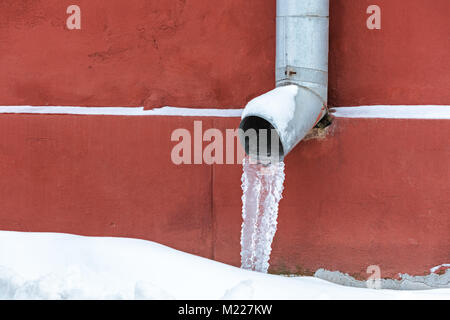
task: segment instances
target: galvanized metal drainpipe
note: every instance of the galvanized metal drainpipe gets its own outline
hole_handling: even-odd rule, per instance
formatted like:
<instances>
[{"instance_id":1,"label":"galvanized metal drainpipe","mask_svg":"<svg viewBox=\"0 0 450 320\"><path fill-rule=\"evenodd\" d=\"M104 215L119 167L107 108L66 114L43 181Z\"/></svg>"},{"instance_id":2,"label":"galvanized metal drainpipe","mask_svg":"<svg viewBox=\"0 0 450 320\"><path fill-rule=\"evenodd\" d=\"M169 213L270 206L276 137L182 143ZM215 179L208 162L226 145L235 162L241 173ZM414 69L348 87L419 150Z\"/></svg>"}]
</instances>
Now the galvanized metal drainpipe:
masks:
<instances>
[{"instance_id":1,"label":"galvanized metal drainpipe","mask_svg":"<svg viewBox=\"0 0 450 320\"><path fill-rule=\"evenodd\" d=\"M327 113L329 30L329 0L277 0L276 65L276 89L249 102L244 110L240 127L244 132L249 129L267 129L274 128L277 132L281 145L278 158L283 159ZM295 112L288 115L289 119L286 124L286 118L280 117L280 113L287 112L287 107L280 104L287 100L281 97L286 95L286 90L280 90L280 87L289 86L296 86L293 96L295 100ZM260 156L258 148L252 148L247 145L241 133L241 141L245 147L247 153ZM254 106L266 106L260 108Z\"/></svg>"}]
</instances>

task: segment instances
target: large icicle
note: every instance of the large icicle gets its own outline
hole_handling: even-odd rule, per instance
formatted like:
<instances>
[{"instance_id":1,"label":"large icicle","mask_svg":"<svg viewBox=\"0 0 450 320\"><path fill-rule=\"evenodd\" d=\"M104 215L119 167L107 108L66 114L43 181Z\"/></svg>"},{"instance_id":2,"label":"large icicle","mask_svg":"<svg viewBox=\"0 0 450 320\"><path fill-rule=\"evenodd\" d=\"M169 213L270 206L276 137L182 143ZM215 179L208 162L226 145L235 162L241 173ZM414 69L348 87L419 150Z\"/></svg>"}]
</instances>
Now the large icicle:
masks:
<instances>
[{"instance_id":1,"label":"large icicle","mask_svg":"<svg viewBox=\"0 0 450 320\"><path fill-rule=\"evenodd\" d=\"M281 162L265 166L261 164L252 164L248 157L244 159L243 165L242 186L243 194L242 198L243 204L243 211L242 209L243 221L241 235L241 256L242 268L267 273L269 266L269 262L272 242L277 228L278 204L282 197L284 178L284 163Z\"/></svg>"}]
</instances>

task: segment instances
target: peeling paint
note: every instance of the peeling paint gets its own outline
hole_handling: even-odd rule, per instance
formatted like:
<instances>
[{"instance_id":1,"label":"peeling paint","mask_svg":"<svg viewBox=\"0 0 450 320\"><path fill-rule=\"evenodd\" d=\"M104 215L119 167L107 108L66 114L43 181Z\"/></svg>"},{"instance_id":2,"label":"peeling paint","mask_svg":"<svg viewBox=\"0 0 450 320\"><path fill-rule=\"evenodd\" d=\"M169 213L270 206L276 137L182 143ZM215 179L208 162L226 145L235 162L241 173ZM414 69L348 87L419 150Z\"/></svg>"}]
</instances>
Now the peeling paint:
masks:
<instances>
[{"instance_id":1,"label":"peeling paint","mask_svg":"<svg viewBox=\"0 0 450 320\"><path fill-rule=\"evenodd\" d=\"M436 266L430 269L431 274L432 273L435 273L439 271L441 270L439 269L446 268L450 268L450 264L443 264Z\"/></svg>"}]
</instances>

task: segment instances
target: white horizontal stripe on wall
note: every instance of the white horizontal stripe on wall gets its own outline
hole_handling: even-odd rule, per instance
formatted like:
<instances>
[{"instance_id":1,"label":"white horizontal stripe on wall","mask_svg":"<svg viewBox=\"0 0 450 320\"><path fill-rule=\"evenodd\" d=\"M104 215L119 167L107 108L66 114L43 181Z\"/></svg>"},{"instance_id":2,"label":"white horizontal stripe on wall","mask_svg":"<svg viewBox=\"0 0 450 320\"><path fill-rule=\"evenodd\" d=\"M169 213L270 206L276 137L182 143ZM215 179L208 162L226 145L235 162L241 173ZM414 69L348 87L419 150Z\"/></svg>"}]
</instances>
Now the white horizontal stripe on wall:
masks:
<instances>
[{"instance_id":1,"label":"white horizontal stripe on wall","mask_svg":"<svg viewBox=\"0 0 450 320\"><path fill-rule=\"evenodd\" d=\"M336 117L353 118L375 118L398 119L450 119L450 106L438 105L403 105L405 106L397 105L375 105L373 106L343 107L339 107L331 109L332 114Z\"/></svg>"},{"instance_id":2,"label":"white horizontal stripe on wall","mask_svg":"<svg viewBox=\"0 0 450 320\"><path fill-rule=\"evenodd\" d=\"M0 106L0 114L63 114L86 115L104 115L127 116L176 116L209 117L240 117L243 109L219 109L166 107L146 110L142 107L82 107L60 106ZM397 119L450 119L450 106L436 105L377 105L373 106L341 107L329 109L333 116L339 118L374 118Z\"/></svg>"},{"instance_id":3,"label":"white horizontal stripe on wall","mask_svg":"<svg viewBox=\"0 0 450 320\"><path fill-rule=\"evenodd\" d=\"M214 109L192 108L188 108L166 107L146 110L142 107L81 107L59 106L0 106L0 114L63 114L86 115L104 115L127 116L194 116L217 117L240 117L243 109Z\"/></svg>"}]
</instances>

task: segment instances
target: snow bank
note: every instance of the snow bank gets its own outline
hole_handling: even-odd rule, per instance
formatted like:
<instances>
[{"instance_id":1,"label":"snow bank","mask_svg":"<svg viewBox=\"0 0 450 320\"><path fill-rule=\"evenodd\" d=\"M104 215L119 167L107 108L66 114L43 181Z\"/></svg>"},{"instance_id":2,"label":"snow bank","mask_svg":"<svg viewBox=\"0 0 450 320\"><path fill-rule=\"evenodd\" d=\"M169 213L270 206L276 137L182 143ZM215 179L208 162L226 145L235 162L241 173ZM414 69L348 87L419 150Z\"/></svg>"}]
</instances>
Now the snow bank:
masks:
<instances>
[{"instance_id":1,"label":"snow bank","mask_svg":"<svg viewBox=\"0 0 450 320\"><path fill-rule=\"evenodd\" d=\"M397 291L344 287L311 277L287 277L263 274L247 271L175 250L152 242L133 239L84 237L62 234L47 234L8 232L0 232L0 299L7 299L450 299L450 289L444 289L421 291Z\"/></svg>"}]
</instances>

